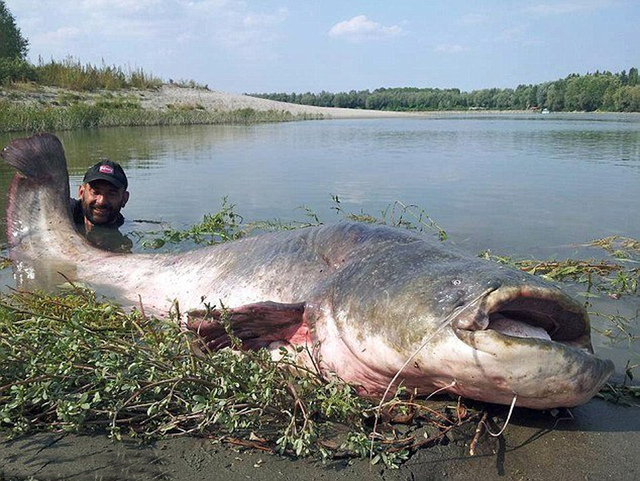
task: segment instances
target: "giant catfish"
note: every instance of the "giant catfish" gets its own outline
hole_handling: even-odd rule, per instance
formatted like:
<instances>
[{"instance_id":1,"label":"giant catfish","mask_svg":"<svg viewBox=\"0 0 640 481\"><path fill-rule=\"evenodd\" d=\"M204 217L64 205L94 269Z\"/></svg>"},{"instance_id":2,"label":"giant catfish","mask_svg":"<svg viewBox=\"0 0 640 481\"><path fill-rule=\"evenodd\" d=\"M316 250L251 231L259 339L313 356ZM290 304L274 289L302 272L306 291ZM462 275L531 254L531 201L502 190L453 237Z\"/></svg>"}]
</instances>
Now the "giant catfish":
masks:
<instances>
[{"instance_id":1,"label":"giant catfish","mask_svg":"<svg viewBox=\"0 0 640 481\"><path fill-rule=\"evenodd\" d=\"M4 160L18 170L10 188L7 215L7 236L16 276L23 279L33 277L38 265L53 266L72 280L81 281L129 308L142 304L147 313L162 316L177 302L189 328L198 331L211 350L230 345L227 333L215 319L206 318L203 302L226 306L232 332L243 341L243 348L306 348L307 360L325 375L333 373L355 386L365 396L380 397L398 373L394 389L399 383L412 392L427 394L443 388L452 393L484 402L510 404L515 397L517 405L537 409L575 406L590 400L613 371L613 363L593 356L588 317L583 307L552 284L512 268L467 255L435 239L400 229L356 223L342 223L259 235L179 254L117 254L92 248L75 230L69 211L69 181L63 146L54 135L41 134L12 142L1 152Z\"/></svg>"}]
</instances>

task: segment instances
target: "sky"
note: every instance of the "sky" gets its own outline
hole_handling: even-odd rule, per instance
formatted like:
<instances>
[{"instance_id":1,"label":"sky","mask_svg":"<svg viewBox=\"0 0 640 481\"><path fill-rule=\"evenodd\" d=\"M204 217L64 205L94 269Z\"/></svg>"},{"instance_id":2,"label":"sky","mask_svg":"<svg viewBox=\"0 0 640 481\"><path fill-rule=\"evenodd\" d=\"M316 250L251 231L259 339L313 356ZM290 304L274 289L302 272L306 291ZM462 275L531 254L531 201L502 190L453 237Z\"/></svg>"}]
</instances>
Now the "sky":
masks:
<instances>
[{"instance_id":1,"label":"sky","mask_svg":"<svg viewBox=\"0 0 640 481\"><path fill-rule=\"evenodd\" d=\"M508 88L557 80L573 73L584 74L598 70L616 72L640 66L640 1L636 0L441 0L317 0L4 0L29 44L28 58L33 62L71 58L84 64L117 66L126 69L138 69L167 81L193 81L210 89L238 93L349 91L387 87L458 88L465 91L487 88Z\"/></svg>"}]
</instances>

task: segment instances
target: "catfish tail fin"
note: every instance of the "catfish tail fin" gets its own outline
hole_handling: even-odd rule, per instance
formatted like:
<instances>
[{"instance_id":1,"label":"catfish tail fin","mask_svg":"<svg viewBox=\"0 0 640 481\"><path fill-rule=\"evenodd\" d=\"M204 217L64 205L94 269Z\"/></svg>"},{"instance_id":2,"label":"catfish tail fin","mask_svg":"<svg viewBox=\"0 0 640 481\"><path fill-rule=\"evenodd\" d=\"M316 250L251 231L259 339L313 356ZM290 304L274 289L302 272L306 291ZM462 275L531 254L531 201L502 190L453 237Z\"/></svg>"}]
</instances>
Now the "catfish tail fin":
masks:
<instances>
[{"instance_id":1,"label":"catfish tail fin","mask_svg":"<svg viewBox=\"0 0 640 481\"><path fill-rule=\"evenodd\" d=\"M66 160L62 144L58 138L52 134L42 133L28 138L16 139L4 148L0 155L8 164L16 168L26 177L32 179L38 183L54 183L60 186L68 185L68 177Z\"/></svg>"},{"instance_id":2,"label":"catfish tail fin","mask_svg":"<svg viewBox=\"0 0 640 481\"><path fill-rule=\"evenodd\" d=\"M0 152L0 157L18 170L12 182L9 192L9 201L7 211L7 237L10 247L15 247L20 244L35 251L39 249L47 250L56 247L44 244L54 242L57 235L68 235L75 232L69 208L70 191L66 160L63 147L59 139L52 134L39 134L29 138L17 139L13 141Z\"/></svg>"}]
</instances>

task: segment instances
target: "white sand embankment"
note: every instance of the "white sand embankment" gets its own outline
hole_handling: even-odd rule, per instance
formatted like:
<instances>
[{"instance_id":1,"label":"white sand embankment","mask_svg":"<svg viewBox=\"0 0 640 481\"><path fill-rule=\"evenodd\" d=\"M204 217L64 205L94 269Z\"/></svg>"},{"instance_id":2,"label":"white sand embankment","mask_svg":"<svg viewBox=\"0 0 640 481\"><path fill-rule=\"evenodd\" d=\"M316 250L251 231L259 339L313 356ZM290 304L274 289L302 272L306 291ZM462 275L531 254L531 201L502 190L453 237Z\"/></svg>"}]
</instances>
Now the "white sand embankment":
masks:
<instances>
[{"instance_id":1,"label":"white sand embankment","mask_svg":"<svg viewBox=\"0 0 640 481\"><path fill-rule=\"evenodd\" d=\"M227 111L248 108L260 111L272 110L289 112L295 115L302 114L321 115L325 118L333 119L344 118L369 118L409 116L413 114L402 112L390 112L370 110L320 107L294 104L252 97L244 95L199 88L180 87L173 85L165 85L155 91L144 91L139 94L142 108L151 110L164 109L169 105L176 107L182 106L187 107L201 107L207 110Z\"/></svg>"}]
</instances>

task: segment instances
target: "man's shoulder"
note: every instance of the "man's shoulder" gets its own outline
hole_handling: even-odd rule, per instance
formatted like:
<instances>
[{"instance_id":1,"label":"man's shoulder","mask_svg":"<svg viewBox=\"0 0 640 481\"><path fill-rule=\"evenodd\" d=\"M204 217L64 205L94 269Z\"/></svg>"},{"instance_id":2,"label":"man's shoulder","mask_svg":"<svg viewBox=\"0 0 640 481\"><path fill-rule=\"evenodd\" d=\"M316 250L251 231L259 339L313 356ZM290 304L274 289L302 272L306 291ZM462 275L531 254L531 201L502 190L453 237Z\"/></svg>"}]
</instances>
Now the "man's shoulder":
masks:
<instances>
[{"instance_id":1,"label":"man's shoulder","mask_svg":"<svg viewBox=\"0 0 640 481\"><path fill-rule=\"evenodd\" d=\"M121 227L124 223L125 221L124 216L120 213L118 213L117 218L114 224L115 227Z\"/></svg>"}]
</instances>

